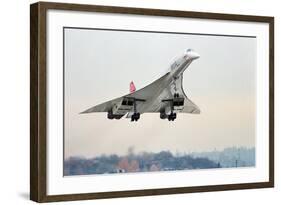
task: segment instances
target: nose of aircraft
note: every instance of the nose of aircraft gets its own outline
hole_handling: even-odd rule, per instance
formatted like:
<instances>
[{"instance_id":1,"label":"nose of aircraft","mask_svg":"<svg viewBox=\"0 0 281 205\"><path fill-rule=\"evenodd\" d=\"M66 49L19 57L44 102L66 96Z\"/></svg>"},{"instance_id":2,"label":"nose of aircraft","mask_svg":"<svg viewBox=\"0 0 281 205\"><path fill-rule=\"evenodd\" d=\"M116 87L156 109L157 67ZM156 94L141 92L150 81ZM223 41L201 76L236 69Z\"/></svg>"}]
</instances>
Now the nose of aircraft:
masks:
<instances>
[{"instance_id":1,"label":"nose of aircraft","mask_svg":"<svg viewBox=\"0 0 281 205\"><path fill-rule=\"evenodd\" d=\"M188 49L187 52L187 54L190 58L195 59L199 58L201 56L199 54L194 51L190 49Z\"/></svg>"}]
</instances>

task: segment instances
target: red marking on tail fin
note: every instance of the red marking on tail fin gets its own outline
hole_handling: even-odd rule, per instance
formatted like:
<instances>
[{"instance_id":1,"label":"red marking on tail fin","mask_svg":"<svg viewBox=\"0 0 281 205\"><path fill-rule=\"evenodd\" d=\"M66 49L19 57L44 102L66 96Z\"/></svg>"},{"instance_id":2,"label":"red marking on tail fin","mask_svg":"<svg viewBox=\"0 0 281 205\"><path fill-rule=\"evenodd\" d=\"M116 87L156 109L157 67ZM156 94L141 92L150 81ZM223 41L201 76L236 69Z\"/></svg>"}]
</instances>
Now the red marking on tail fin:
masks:
<instances>
[{"instance_id":1,"label":"red marking on tail fin","mask_svg":"<svg viewBox=\"0 0 281 205\"><path fill-rule=\"evenodd\" d=\"M130 93L132 93L136 91L136 88L133 81L131 81L130 84Z\"/></svg>"}]
</instances>

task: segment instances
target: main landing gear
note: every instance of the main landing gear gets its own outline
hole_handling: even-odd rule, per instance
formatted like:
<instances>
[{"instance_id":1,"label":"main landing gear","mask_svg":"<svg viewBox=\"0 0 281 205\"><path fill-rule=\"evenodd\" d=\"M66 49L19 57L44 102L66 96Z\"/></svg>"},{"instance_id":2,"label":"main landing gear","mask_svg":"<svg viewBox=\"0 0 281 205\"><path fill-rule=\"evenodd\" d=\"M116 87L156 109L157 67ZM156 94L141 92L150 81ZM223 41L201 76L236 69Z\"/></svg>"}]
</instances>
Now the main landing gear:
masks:
<instances>
[{"instance_id":1,"label":"main landing gear","mask_svg":"<svg viewBox=\"0 0 281 205\"><path fill-rule=\"evenodd\" d=\"M160 113L160 118L163 119L168 119L170 121L174 121L176 119L177 115L176 113L172 111L168 116L165 112L165 111L161 112Z\"/></svg>"},{"instance_id":2,"label":"main landing gear","mask_svg":"<svg viewBox=\"0 0 281 205\"><path fill-rule=\"evenodd\" d=\"M113 119L119 119L124 115L117 115L112 113L112 110L110 110L109 112L108 110L107 117L107 118L112 120Z\"/></svg>"},{"instance_id":3,"label":"main landing gear","mask_svg":"<svg viewBox=\"0 0 281 205\"><path fill-rule=\"evenodd\" d=\"M138 121L140 117L140 113L134 113L131 117L131 121Z\"/></svg>"},{"instance_id":4,"label":"main landing gear","mask_svg":"<svg viewBox=\"0 0 281 205\"><path fill-rule=\"evenodd\" d=\"M167 117L169 121L174 121L176 119L177 115L178 114L174 113L174 108L175 104L173 100L171 103L171 112ZM174 99L179 98L179 93L174 93L174 98L176 98Z\"/></svg>"},{"instance_id":5,"label":"main landing gear","mask_svg":"<svg viewBox=\"0 0 281 205\"><path fill-rule=\"evenodd\" d=\"M137 108L136 101L135 98L133 104L134 111L133 115L131 117L131 122L136 121L138 121L140 118L140 113L137 112Z\"/></svg>"},{"instance_id":6,"label":"main landing gear","mask_svg":"<svg viewBox=\"0 0 281 205\"><path fill-rule=\"evenodd\" d=\"M169 114L168 117L169 122L170 121L174 121L175 120L177 115L176 114L176 113L171 112L170 116Z\"/></svg>"},{"instance_id":7,"label":"main landing gear","mask_svg":"<svg viewBox=\"0 0 281 205\"><path fill-rule=\"evenodd\" d=\"M160 118L163 119L168 119L170 121L174 121L176 119L177 115L177 113L173 111L175 110L174 107L180 107L184 105L184 99L180 97L179 93L175 92L173 96L174 98L172 99L162 100L162 102L169 102L170 110L170 114L168 115L166 114L165 107L160 113Z\"/></svg>"}]
</instances>

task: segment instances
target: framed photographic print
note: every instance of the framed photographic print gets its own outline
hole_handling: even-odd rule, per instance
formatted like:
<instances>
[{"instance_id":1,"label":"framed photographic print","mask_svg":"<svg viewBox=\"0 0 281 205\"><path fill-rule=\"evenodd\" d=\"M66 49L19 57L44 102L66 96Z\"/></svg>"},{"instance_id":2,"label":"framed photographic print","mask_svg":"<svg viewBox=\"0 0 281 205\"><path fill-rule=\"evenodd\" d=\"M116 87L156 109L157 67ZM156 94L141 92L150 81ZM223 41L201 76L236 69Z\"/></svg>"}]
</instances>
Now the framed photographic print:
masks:
<instances>
[{"instance_id":1,"label":"framed photographic print","mask_svg":"<svg viewBox=\"0 0 281 205\"><path fill-rule=\"evenodd\" d=\"M30 32L31 91L30 182L30 199L41 202L168 194L274 187L274 21L273 17L133 8L40 2L31 5Z\"/></svg>"}]
</instances>

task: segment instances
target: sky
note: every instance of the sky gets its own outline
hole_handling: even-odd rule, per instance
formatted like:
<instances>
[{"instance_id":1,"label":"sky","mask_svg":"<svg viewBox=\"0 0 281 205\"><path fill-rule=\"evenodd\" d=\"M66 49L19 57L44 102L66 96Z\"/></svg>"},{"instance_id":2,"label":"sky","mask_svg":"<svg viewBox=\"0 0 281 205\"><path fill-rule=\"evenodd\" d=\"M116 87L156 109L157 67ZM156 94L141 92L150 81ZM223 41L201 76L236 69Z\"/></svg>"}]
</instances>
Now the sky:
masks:
<instances>
[{"instance_id":1,"label":"sky","mask_svg":"<svg viewBox=\"0 0 281 205\"><path fill-rule=\"evenodd\" d=\"M74 29L66 28L64 32L65 42L65 98L64 135L65 157L77 156L90 158L104 154L116 154L125 155L130 147L136 152L149 152L170 151L174 153L184 153L219 150L229 147L238 146L255 147L255 139L256 55L256 38L200 35L117 31L112 31L85 29ZM177 119L173 122L166 120L161 120L158 113L144 113L138 122L131 122L130 119L112 120L107 120L107 113L78 114L93 106L129 93L129 83L133 81L137 89L144 87L160 77L166 72L176 57L180 55L188 48L194 49L201 57L193 62L184 72L183 87L187 96L202 110L200 115L182 113L177 115Z\"/></svg>"}]
</instances>

